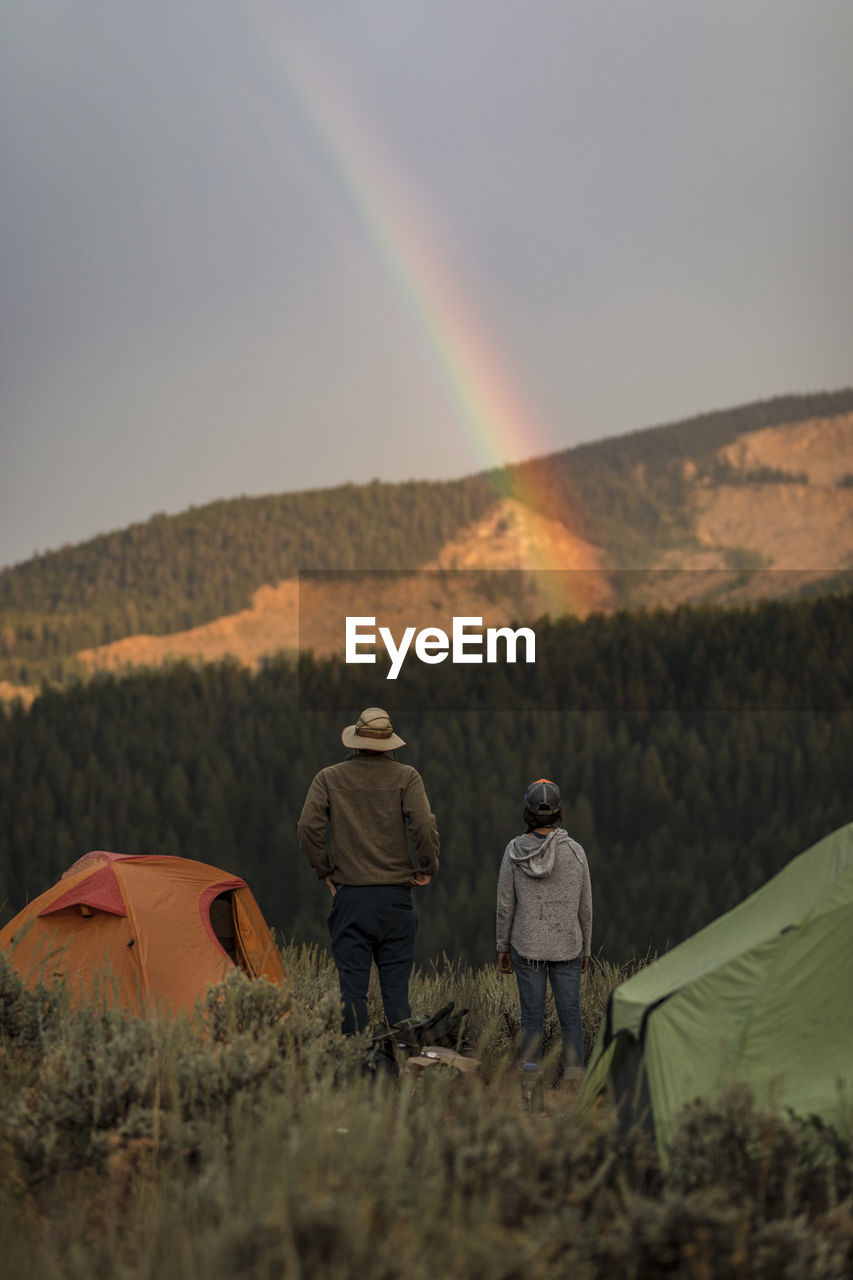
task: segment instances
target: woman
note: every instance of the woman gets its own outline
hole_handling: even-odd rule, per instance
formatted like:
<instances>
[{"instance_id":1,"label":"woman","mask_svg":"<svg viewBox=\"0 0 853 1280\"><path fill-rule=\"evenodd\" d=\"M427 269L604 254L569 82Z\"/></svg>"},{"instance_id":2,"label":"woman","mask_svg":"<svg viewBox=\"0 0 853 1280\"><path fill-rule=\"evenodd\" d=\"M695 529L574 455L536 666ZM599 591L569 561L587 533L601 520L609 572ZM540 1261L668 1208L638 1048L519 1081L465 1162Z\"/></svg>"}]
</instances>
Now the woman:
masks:
<instances>
[{"instance_id":1,"label":"woman","mask_svg":"<svg viewBox=\"0 0 853 1280\"><path fill-rule=\"evenodd\" d=\"M516 973L521 1011L521 1069L529 1079L534 1078L540 1065L547 984L550 980L562 1033L564 1075L580 1074L585 1058L580 1006L580 976L588 967L591 944L592 901L590 877L585 851L561 826L561 795L555 782L540 778L526 788L523 817L528 829L507 844L498 880L496 921L498 966L502 974Z\"/></svg>"}]
</instances>

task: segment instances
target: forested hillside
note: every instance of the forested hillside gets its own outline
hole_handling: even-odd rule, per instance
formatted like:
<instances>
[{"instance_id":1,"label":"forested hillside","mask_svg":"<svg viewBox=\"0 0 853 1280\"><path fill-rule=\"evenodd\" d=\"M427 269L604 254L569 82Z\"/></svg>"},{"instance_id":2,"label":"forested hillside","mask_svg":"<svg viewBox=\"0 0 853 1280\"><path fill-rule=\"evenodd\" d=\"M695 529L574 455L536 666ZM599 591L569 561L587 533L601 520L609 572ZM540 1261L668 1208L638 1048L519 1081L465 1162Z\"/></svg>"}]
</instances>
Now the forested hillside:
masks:
<instances>
[{"instance_id":1,"label":"forested hillside","mask_svg":"<svg viewBox=\"0 0 853 1280\"><path fill-rule=\"evenodd\" d=\"M392 685L377 667L348 667L336 661L271 662L255 676L234 663L102 679L42 695L28 712L18 706L0 715L0 900L5 918L49 885L73 860L90 849L173 854L202 859L247 876L271 923L296 940L322 939L328 892L313 879L295 847L295 825L307 787L316 769L343 756L339 732L366 704L386 705L408 745L400 755L423 772L442 836L442 873L420 897L420 958L445 953L479 963L492 955L495 882L504 845L520 828L521 795L529 779L547 774L561 783L566 827L588 848L595 895L595 949L614 960L676 942L742 898L809 844L853 818L850 761L853 756L853 598L849 595L742 609L701 608L542 623L538 627L535 666L406 666Z\"/></svg>"},{"instance_id":2,"label":"forested hillside","mask_svg":"<svg viewBox=\"0 0 853 1280\"><path fill-rule=\"evenodd\" d=\"M427 562L462 528L481 517L498 496L535 497L542 512L571 523L572 531L600 547L611 568L648 568L663 549L691 542L691 516L684 504L686 461L692 473L717 478L716 452L746 431L853 410L853 388L838 392L782 397L563 451L550 457L454 481L364 485L217 502L173 516L157 515L149 521L44 555L0 573L0 679L23 685L66 679L77 671L75 653L140 631L160 635L195 626L249 606L254 590L309 569L411 569Z\"/></svg>"},{"instance_id":3,"label":"forested hillside","mask_svg":"<svg viewBox=\"0 0 853 1280\"><path fill-rule=\"evenodd\" d=\"M245 607L258 586L296 575L300 569L384 568L412 564L412 547L426 558L467 522L478 517L495 498L491 484L483 476L445 484L428 483L348 485L335 489L218 502L171 517L163 516L35 559L0 574L0 676L25 683L35 677L61 678L70 657L80 649L141 631L159 634L192 626Z\"/></svg>"},{"instance_id":4,"label":"forested hillside","mask_svg":"<svg viewBox=\"0 0 853 1280\"><path fill-rule=\"evenodd\" d=\"M853 409L853 387L834 392L783 396L734 408L697 415L680 422L653 427L577 447L546 458L536 459L513 470L521 483L535 475L537 491L551 487L556 502L560 494L568 494L579 519L578 532L605 547L614 568L645 568L649 562L649 553L676 542L689 533L682 504L685 490L684 462L710 479L720 479L717 452L743 434L770 426L845 413ZM642 470L643 483L637 484L637 468ZM780 479L766 475L755 479Z\"/></svg>"}]
</instances>

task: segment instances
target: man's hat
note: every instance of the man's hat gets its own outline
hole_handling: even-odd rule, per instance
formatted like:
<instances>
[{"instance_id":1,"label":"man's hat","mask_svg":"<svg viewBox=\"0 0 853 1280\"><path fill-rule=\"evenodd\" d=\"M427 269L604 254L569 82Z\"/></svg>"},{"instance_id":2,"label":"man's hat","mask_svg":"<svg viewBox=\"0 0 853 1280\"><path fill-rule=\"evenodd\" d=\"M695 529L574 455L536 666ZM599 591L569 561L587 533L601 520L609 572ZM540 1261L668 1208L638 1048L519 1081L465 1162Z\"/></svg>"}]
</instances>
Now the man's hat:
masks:
<instances>
[{"instance_id":1,"label":"man's hat","mask_svg":"<svg viewBox=\"0 0 853 1280\"><path fill-rule=\"evenodd\" d=\"M342 732L341 738L344 745L352 749L365 749L380 752L390 751L406 745L404 740L394 733L390 718L385 710L375 707L369 707L362 712L356 724L347 726Z\"/></svg>"}]
</instances>

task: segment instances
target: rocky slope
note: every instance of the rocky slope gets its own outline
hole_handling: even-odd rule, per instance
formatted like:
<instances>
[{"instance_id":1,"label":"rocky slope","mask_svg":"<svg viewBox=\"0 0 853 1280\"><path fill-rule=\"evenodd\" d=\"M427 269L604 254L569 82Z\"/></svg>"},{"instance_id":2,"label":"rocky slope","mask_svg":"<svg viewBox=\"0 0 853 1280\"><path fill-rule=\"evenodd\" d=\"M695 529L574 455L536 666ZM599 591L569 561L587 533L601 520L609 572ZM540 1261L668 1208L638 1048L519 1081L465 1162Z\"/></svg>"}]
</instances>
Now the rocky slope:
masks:
<instances>
[{"instance_id":1,"label":"rocky slope","mask_svg":"<svg viewBox=\"0 0 853 1280\"><path fill-rule=\"evenodd\" d=\"M134 635L77 654L89 671L158 664L179 657L208 662L229 655L251 666L275 651L308 648L322 654L341 651L346 613L375 616L378 626L435 625L448 629L454 613L481 616L486 626L532 619L544 613L606 611L621 605L673 604L690 600L739 601L771 595L789 595L825 581L836 587L853 567L853 414L776 426L743 434L699 467L689 460L681 464L687 537L646 564L644 572L614 571L602 549L559 522L513 498L497 499L484 517L466 526L416 573L311 574L300 583L295 577L259 588L250 608L191 629L164 636ZM634 473L638 488L646 483L642 465Z\"/></svg>"}]
</instances>

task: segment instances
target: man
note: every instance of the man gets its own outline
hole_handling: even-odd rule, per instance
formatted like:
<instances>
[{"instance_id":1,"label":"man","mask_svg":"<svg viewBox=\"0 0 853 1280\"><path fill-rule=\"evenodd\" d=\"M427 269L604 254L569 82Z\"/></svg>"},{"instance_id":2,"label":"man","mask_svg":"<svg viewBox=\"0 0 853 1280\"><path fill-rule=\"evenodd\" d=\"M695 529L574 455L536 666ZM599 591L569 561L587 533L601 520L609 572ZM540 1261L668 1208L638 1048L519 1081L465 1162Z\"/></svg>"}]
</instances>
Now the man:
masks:
<instances>
[{"instance_id":1,"label":"man","mask_svg":"<svg viewBox=\"0 0 853 1280\"><path fill-rule=\"evenodd\" d=\"M343 1009L342 1031L348 1035L367 1027L367 994L371 961L376 961L386 1020L391 1025L411 1016L407 989L413 964L417 919L412 899L412 886L427 886L438 869L439 838L421 777L413 767L398 762L391 753L404 745L383 709L372 707L363 711L356 724L344 728L341 742L352 751L344 760L320 771L311 783L298 824L298 842L318 877L326 882L334 898L328 920L332 952L338 972Z\"/></svg>"}]
</instances>

